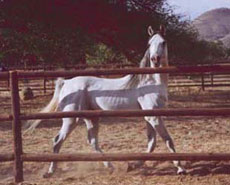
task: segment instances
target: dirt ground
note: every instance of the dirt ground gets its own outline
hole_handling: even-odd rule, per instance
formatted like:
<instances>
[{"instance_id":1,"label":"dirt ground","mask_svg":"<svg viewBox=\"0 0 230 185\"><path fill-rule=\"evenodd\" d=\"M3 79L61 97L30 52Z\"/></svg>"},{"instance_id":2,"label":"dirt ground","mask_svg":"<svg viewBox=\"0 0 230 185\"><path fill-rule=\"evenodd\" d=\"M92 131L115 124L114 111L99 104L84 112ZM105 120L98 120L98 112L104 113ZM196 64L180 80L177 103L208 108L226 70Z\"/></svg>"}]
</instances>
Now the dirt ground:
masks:
<instances>
[{"instance_id":1,"label":"dirt ground","mask_svg":"<svg viewBox=\"0 0 230 185\"><path fill-rule=\"evenodd\" d=\"M226 185L230 184L230 162L181 162L187 170L187 175L177 175L176 170L171 162L158 162L148 161L144 166L131 172L127 172L127 162L113 162L115 170L112 174L105 168L101 162L65 162L59 163L57 172L49 179L45 179L41 176L48 170L49 163L24 163L24 180L23 185L123 185L207 185ZM213 117L208 117L164 117L165 124L173 139L178 152L230 152L230 118L226 117ZM142 118L106 118L101 120L99 136L99 142L101 149L105 152L113 153L144 152L147 146L146 125ZM196 107L205 107L210 108L219 107L230 107L230 87L219 88L208 88L204 92L198 87L188 88L169 88L169 108ZM45 120L33 134L28 134L23 136L23 147L24 152L37 153L50 153L52 150L52 139L57 133L61 125L61 120ZM65 142L62 148L61 152L66 153L89 152L93 152L86 139L86 129L84 124L80 124ZM11 126L9 122L2 122L0 125L0 153L7 153L12 152L13 147ZM51 97L51 92L45 95L36 92L34 100L21 102L22 107L21 112L28 113L35 112L49 101ZM0 185L9 185L14 184L12 162L0 163ZM0 92L0 101L1 103L0 114L10 112L10 97L8 92ZM154 152L168 152L161 138L157 137L157 146Z\"/></svg>"}]
</instances>

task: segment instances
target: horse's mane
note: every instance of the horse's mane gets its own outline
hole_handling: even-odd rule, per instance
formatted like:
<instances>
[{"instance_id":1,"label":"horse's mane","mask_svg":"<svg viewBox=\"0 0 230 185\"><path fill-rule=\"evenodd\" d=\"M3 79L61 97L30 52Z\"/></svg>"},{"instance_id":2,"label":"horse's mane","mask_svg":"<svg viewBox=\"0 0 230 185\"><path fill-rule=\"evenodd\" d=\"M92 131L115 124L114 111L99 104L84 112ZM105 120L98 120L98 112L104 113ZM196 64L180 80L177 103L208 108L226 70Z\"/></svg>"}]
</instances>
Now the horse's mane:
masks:
<instances>
[{"instance_id":1,"label":"horse's mane","mask_svg":"<svg viewBox=\"0 0 230 185\"><path fill-rule=\"evenodd\" d=\"M128 81L124 86L124 90L125 89L135 88L139 83L140 85L140 82L144 80L149 74L132 74L131 76L130 74L130 79ZM144 56L141 61L139 67L142 68L146 67L150 67L150 61L149 48L148 48L145 53Z\"/></svg>"}]
</instances>

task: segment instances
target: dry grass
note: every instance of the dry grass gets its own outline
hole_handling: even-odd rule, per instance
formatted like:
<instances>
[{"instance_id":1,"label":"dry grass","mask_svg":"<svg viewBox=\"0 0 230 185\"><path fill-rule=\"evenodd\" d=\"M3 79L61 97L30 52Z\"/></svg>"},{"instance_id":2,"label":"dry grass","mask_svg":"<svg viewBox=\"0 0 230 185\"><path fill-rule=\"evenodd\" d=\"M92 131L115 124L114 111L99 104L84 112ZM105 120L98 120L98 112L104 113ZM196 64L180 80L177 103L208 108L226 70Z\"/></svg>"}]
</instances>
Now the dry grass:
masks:
<instances>
[{"instance_id":1,"label":"dry grass","mask_svg":"<svg viewBox=\"0 0 230 185\"><path fill-rule=\"evenodd\" d=\"M51 179L43 179L42 175L48 170L48 163L25 163L24 168L25 180L24 185L63 185L69 184L86 185L90 184L97 185L154 185L180 185L184 184L199 185L207 184L220 185L227 185L230 181L230 163L226 162L182 162L189 174L183 176L176 175L176 171L171 162L154 162L148 161L143 167L134 171L127 173L127 162L114 162L115 168L115 172L111 175L104 166L99 162L61 162L57 171ZM217 117L213 117L208 117L164 117L165 124L174 140L176 148L178 152L230 152L230 123L229 118ZM117 119L111 118L101 119L99 136L101 149L106 152L141 152L145 151L147 144L145 122L139 118L121 118ZM192 107L230 107L230 97L229 88L222 88L208 89L204 92L197 88L174 88L169 90L169 107L173 108ZM61 124L60 120L55 121L44 121L34 134L23 136L23 140L24 152L43 153L48 153L52 151L52 143L51 139L55 136L59 129ZM61 151L65 153L84 152L93 152L86 140L86 129L84 124L80 124L66 141ZM0 153L4 153L11 152L13 147L11 129L10 123L0 123ZM45 96L37 94L35 100L22 102L22 112L35 112L49 101L50 95ZM13 174L12 163L0 163L0 185L13 184ZM10 112L10 96L6 94L0 94L1 107L0 113L5 113ZM155 152L167 152L165 145L159 136Z\"/></svg>"}]
</instances>

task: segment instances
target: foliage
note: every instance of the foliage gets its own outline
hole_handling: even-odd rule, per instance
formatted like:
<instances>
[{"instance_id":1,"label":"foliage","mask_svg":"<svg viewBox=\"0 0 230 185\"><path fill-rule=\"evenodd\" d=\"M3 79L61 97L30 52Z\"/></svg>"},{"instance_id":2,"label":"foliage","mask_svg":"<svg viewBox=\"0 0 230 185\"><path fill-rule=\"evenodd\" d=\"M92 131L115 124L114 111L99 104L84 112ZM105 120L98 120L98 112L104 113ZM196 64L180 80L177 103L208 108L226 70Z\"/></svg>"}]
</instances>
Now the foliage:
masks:
<instances>
[{"instance_id":1,"label":"foliage","mask_svg":"<svg viewBox=\"0 0 230 185\"><path fill-rule=\"evenodd\" d=\"M112 48L110 48L104 44L103 43L99 43L99 44L92 45L94 46L90 48L90 51L87 51L86 58L87 64L92 65L102 64L111 63L121 63L119 62L123 61L123 63L127 60L126 57L119 52L114 51Z\"/></svg>"},{"instance_id":2,"label":"foliage","mask_svg":"<svg viewBox=\"0 0 230 185\"><path fill-rule=\"evenodd\" d=\"M88 63L111 62L116 62L123 59L138 63L146 48L148 37L146 32L148 25L152 25L156 31L161 23L167 27L167 37L171 59L177 63L180 61L185 61L206 60L206 58L214 58L222 56L221 47L213 43L209 43L197 40L197 33L189 26L189 22L181 21L180 16L174 14L172 8L166 4L166 0L54 0L50 1L44 0L4 0L0 2L0 59L9 65L14 64L31 64L31 65L47 63L64 65L68 63L86 63L89 59Z\"/></svg>"}]
</instances>

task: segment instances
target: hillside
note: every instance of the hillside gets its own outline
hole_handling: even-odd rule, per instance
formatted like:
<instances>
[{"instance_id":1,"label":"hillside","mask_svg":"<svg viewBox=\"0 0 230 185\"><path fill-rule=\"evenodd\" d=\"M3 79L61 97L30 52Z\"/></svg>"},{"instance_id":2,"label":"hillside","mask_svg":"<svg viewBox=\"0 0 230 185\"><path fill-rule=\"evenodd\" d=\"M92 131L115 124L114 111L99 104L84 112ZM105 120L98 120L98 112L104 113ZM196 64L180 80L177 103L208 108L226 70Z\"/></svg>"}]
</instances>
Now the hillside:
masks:
<instances>
[{"instance_id":1,"label":"hillside","mask_svg":"<svg viewBox=\"0 0 230 185\"><path fill-rule=\"evenodd\" d=\"M200 35L200 38L203 39L211 41L221 40L224 44L225 46L230 47L230 9L226 8L218 8L220 9L215 9L207 12L203 14L193 21L193 24L198 31Z\"/></svg>"}]
</instances>

